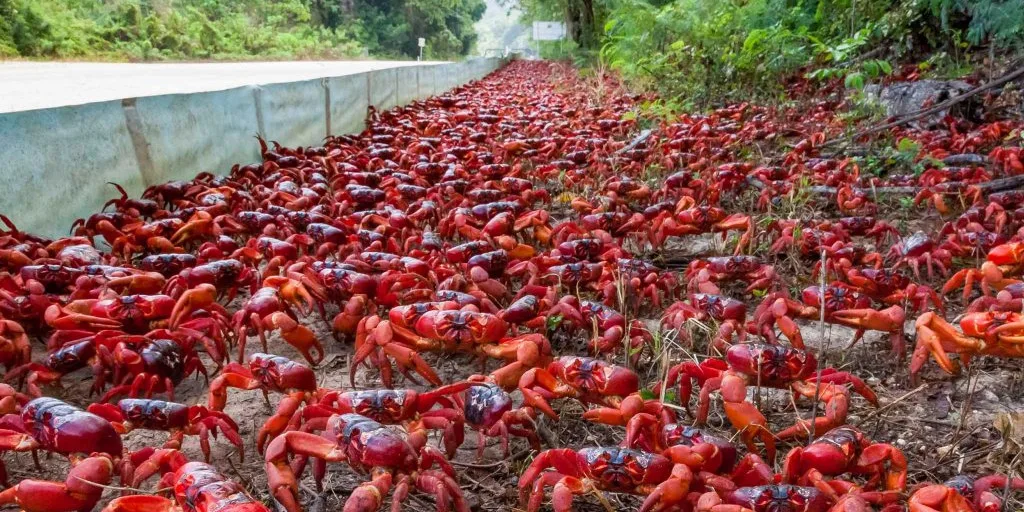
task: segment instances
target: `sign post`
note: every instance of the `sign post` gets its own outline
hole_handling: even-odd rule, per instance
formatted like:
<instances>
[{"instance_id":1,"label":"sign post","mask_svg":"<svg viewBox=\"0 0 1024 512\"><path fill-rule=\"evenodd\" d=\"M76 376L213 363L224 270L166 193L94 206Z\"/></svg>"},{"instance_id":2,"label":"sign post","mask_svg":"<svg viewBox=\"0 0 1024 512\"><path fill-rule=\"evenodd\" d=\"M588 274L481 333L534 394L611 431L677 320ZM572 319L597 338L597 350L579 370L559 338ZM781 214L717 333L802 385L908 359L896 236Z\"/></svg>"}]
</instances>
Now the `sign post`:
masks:
<instances>
[{"instance_id":1,"label":"sign post","mask_svg":"<svg viewBox=\"0 0 1024 512\"><path fill-rule=\"evenodd\" d=\"M533 30L533 39L537 44L537 50L538 58L540 55L540 41L563 41L566 35L566 28L564 23L552 21L535 21L532 26Z\"/></svg>"},{"instance_id":2,"label":"sign post","mask_svg":"<svg viewBox=\"0 0 1024 512\"><path fill-rule=\"evenodd\" d=\"M423 54L423 50L426 45L426 43L425 38L422 37L418 38L419 55L417 60L422 62Z\"/></svg>"}]
</instances>

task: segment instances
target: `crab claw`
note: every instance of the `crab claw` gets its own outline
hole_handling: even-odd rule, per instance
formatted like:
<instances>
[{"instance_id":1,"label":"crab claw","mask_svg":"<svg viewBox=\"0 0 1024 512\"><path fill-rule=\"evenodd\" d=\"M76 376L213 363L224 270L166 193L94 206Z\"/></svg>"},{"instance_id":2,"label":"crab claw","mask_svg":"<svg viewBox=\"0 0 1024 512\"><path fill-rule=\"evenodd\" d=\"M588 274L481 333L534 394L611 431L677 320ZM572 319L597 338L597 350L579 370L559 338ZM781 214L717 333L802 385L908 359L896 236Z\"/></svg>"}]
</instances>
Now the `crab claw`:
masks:
<instances>
[{"instance_id":1,"label":"crab claw","mask_svg":"<svg viewBox=\"0 0 1024 512\"><path fill-rule=\"evenodd\" d=\"M183 293L173 307L169 321L170 326L176 327L190 314L197 309L201 309L215 303L217 294L216 288L211 284L204 283Z\"/></svg>"},{"instance_id":2,"label":"crab claw","mask_svg":"<svg viewBox=\"0 0 1024 512\"><path fill-rule=\"evenodd\" d=\"M280 329L282 337L289 344L299 350L310 364L315 365L324 359L325 352L322 345L314 333L308 328L302 325L285 313L280 311L272 314L265 322L270 329Z\"/></svg>"},{"instance_id":3,"label":"crab claw","mask_svg":"<svg viewBox=\"0 0 1024 512\"><path fill-rule=\"evenodd\" d=\"M869 309L853 309L836 311L831 314L831 318L838 323L859 329L856 334L848 349L857 343L863 335L864 330L874 330L890 333L892 352L902 358L906 352L906 346L903 331L903 325L905 321L905 312L902 307L895 305L880 311Z\"/></svg>"}]
</instances>

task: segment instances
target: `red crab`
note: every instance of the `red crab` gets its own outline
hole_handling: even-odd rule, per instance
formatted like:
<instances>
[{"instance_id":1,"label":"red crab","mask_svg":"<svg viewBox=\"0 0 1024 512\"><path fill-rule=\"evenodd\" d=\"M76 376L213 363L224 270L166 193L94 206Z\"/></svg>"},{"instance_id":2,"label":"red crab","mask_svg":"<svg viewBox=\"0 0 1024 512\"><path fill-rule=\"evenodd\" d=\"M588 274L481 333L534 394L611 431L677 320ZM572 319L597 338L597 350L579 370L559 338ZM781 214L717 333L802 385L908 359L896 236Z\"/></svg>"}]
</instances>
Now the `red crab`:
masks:
<instances>
[{"instance_id":1,"label":"red crab","mask_svg":"<svg viewBox=\"0 0 1024 512\"><path fill-rule=\"evenodd\" d=\"M945 284L942 289L943 295L963 286L963 297L966 302L973 290L973 285L977 282L980 286L983 295L988 296L1010 285L1018 283L1021 281L1012 277L1021 275L1024 268L1024 242L1011 242L994 247L986 254L986 261L982 264L980 269L964 269L953 275Z\"/></svg>"},{"instance_id":2,"label":"red crab","mask_svg":"<svg viewBox=\"0 0 1024 512\"><path fill-rule=\"evenodd\" d=\"M649 230L649 238L655 247L661 247L668 237L695 234L721 232L724 240L729 231L743 231L735 248L735 255L740 254L747 246L753 233L753 221L748 215L738 213L730 215L720 208L712 206L695 206L675 213L665 212L657 216L653 221Z\"/></svg>"},{"instance_id":3,"label":"red crab","mask_svg":"<svg viewBox=\"0 0 1024 512\"><path fill-rule=\"evenodd\" d=\"M35 396L41 395L40 384L60 383L61 376L91 366L94 372L92 392L100 393L109 381L115 385L100 399L104 402L117 395L128 394L134 397L144 393L148 397L157 392L166 392L173 399L174 389L183 379L197 372L206 375L207 371L194 349L195 338L185 331L172 331L158 329L143 335L130 335L120 331L107 330L93 334L87 331L56 331L54 337L66 340L64 344L52 352L40 363L30 363L14 369L4 377L9 380L25 377L29 393Z\"/></svg>"},{"instance_id":4,"label":"red crab","mask_svg":"<svg viewBox=\"0 0 1024 512\"><path fill-rule=\"evenodd\" d=\"M954 512L998 512L1004 509L1002 500L993 493L992 489L1003 489L1024 490L1024 480L1017 478L1011 479L1004 475L996 474L975 479L966 475L959 475L941 484L928 484L919 486L911 493L908 503L911 512L931 512L935 510Z\"/></svg>"},{"instance_id":5,"label":"red crab","mask_svg":"<svg viewBox=\"0 0 1024 512\"><path fill-rule=\"evenodd\" d=\"M345 511L368 512L378 510L389 491L395 487L393 510L398 509L411 488L435 496L439 512L445 510L451 505L459 512L468 512L469 508L455 479L454 469L441 452L426 445L427 439L425 431L417 430L408 433L397 427L386 427L375 421L357 414L331 415L322 435L298 431L286 432L270 443L265 455L269 486L272 494L288 512L300 512L297 477L288 463L288 454L293 453L329 462L344 462L357 471L371 475L371 481L362 484L351 493L345 504ZM319 489L323 473L317 472L316 482Z\"/></svg>"},{"instance_id":6,"label":"red crab","mask_svg":"<svg viewBox=\"0 0 1024 512\"><path fill-rule=\"evenodd\" d=\"M521 503L526 503L526 511L533 512L539 510L544 498L544 492L547 487L554 487L552 498L554 510L562 511L572 510L573 497L593 490L634 494L646 497L639 511L664 510L673 510L684 505L691 483L695 477L686 460L673 459L663 455L618 447L588 447L576 450L567 448L546 450L538 455L520 477L518 485Z\"/></svg>"},{"instance_id":7,"label":"red crab","mask_svg":"<svg viewBox=\"0 0 1024 512\"><path fill-rule=\"evenodd\" d=\"M421 428L442 430L443 440L448 456L453 457L457 448L462 444L464 418L456 403L457 394L474 385L468 382L461 382L437 388L428 392L419 392L409 389L374 389L344 392L336 390L321 392L318 402L305 408L302 415L308 419L319 418L323 423L333 414L356 413L386 425L403 425L410 431Z\"/></svg>"},{"instance_id":8,"label":"red crab","mask_svg":"<svg viewBox=\"0 0 1024 512\"><path fill-rule=\"evenodd\" d=\"M586 357L564 356L556 359L544 368L534 368L527 371L519 381L519 388L524 397L524 403L541 411L553 418L559 417L549 405L549 399L572 397L588 403L617 407L623 398L637 392L639 388L639 379L636 373L627 368L607 363L603 361Z\"/></svg>"},{"instance_id":9,"label":"red crab","mask_svg":"<svg viewBox=\"0 0 1024 512\"><path fill-rule=\"evenodd\" d=\"M310 364L317 364L322 360L325 354L323 347L313 332L307 327L300 324L290 306L297 305L304 316L311 312L314 304L313 298L300 281L281 276L270 276L264 280L263 287L255 291L248 300L233 316L232 322L239 348L239 362L244 357L247 337L254 330L262 343L263 351L267 350L266 332L280 329L282 338L301 353Z\"/></svg>"},{"instance_id":10,"label":"red crab","mask_svg":"<svg viewBox=\"0 0 1024 512\"><path fill-rule=\"evenodd\" d=\"M711 344L717 349L723 351L733 342L734 337L740 342L745 341L746 331L743 325L746 319L746 307L744 303L731 298L718 295L699 293L692 293L687 300L674 303L666 309L661 321L662 329L674 329L682 340L689 341L690 331L687 327L689 321L704 322L711 321L717 323L717 330L712 337Z\"/></svg>"},{"instance_id":11,"label":"red crab","mask_svg":"<svg viewBox=\"0 0 1024 512\"><path fill-rule=\"evenodd\" d=\"M238 450L244 458L244 447L235 422L231 417L220 411L212 411L201 405L189 406L179 403L148 399L122 399L116 405L108 403L98 403L90 404L87 411L107 419L121 435L136 429L167 431L171 434L162 448L179 449L186 435L195 435L199 437L200 447L208 463L210 456L209 434L222 433Z\"/></svg>"},{"instance_id":12,"label":"red crab","mask_svg":"<svg viewBox=\"0 0 1024 512\"><path fill-rule=\"evenodd\" d=\"M900 450L888 444L871 442L860 430L850 426L840 426L827 432L807 446L794 448L787 454L783 467L783 479L786 483L814 486L833 501L854 489L852 482L836 479L828 480L824 477L837 477L845 474L868 475L869 479L864 488L871 491L880 485L884 490L869 494L861 493L861 496L876 504L889 503L899 499L901 493L906 489L907 463L905 456Z\"/></svg>"},{"instance_id":13,"label":"red crab","mask_svg":"<svg viewBox=\"0 0 1024 512\"><path fill-rule=\"evenodd\" d=\"M31 400L22 407L20 414L7 414L0 420L2 437L1 451L35 451L40 449L64 455L83 454L94 454L93 458L84 461L94 460L73 473L93 482L109 482L113 474L114 458L120 458L123 449L121 438L111 424L103 418L53 398L43 397ZM91 500L94 505L101 492L88 492L83 495L68 492L68 488L63 485L27 480L3 494L12 501L23 502L39 496L39 492L45 493L43 499L57 500L54 503L67 503L71 501L85 507ZM0 479L6 484L7 476L6 469L0 463ZM73 506L61 510L77 510ZM94 459L102 454L102 460Z\"/></svg>"},{"instance_id":14,"label":"red crab","mask_svg":"<svg viewBox=\"0 0 1024 512\"><path fill-rule=\"evenodd\" d=\"M734 256L730 257L715 257L693 260L687 268L685 277L688 281L688 290L721 296L722 292L717 284L724 281L742 281L748 283L745 291L749 293L755 290L764 290L772 288L775 284L776 274L774 267L753 256Z\"/></svg>"},{"instance_id":15,"label":"red crab","mask_svg":"<svg viewBox=\"0 0 1024 512\"><path fill-rule=\"evenodd\" d=\"M143 512L157 510L167 512L269 512L268 508L258 501L249 496L242 485L229 479L212 466L201 462L188 462L177 450L159 450L154 455L155 459L138 473L132 485L136 487L153 473L164 472L159 488L172 488L175 501L156 495L139 495L123 496L112 500L101 512Z\"/></svg>"},{"instance_id":16,"label":"red crab","mask_svg":"<svg viewBox=\"0 0 1024 512\"><path fill-rule=\"evenodd\" d=\"M794 318L813 320L821 319L824 307L824 321L857 329L850 347L862 338L867 329L889 333L893 353L902 357L906 351L903 330L905 312L902 307L895 305L880 311L872 308L870 298L846 286L829 285L822 289L816 285L804 288L800 302L784 296L781 292L768 295L757 308L748 327L773 343L776 339L773 327L777 325L793 346L803 349L804 345L799 326L794 322Z\"/></svg>"},{"instance_id":17,"label":"red crab","mask_svg":"<svg viewBox=\"0 0 1024 512\"><path fill-rule=\"evenodd\" d=\"M226 365L219 376L209 384L209 409L223 412L227 399L228 388L234 388L246 390L260 389L266 401L270 391L287 394L279 403L275 414L266 421L258 433L257 446L262 446L264 438L282 432L293 420L299 405L309 400L314 392L318 389L314 372L308 367L283 357L264 353L255 353L250 356L248 366L244 366L239 363L230 363Z\"/></svg>"},{"instance_id":18,"label":"red crab","mask_svg":"<svg viewBox=\"0 0 1024 512\"><path fill-rule=\"evenodd\" d=\"M897 260L892 270L896 270L905 265L909 265L918 279L920 279L920 267L922 262L926 267L929 279L934 278L934 269L938 269L945 276L952 264L952 256L949 251L938 246L927 233L918 231L894 245L886 256Z\"/></svg>"},{"instance_id":19,"label":"red crab","mask_svg":"<svg viewBox=\"0 0 1024 512\"><path fill-rule=\"evenodd\" d=\"M955 374L959 372L959 365L949 359L947 353L957 353L965 366L972 357L980 355L1014 358L1024 358L1024 315L1014 312L989 311L991 312L967 313L959 321L962 332L933 312L924 313L915 322L917 337L916 346L911 359L910 372L912 381L917 383L918 375L930 353L939 366L948 373Z\"/></svg>"},{"instance_id":20,"label":"red crab","mask_svg":"<svg viewBox=\"0 0 1024 512\"><path fill-rule=\"evenodd\" d=\"M830 369L818 370L816 358L806 351L776 345L754 344L731 345L726 354L726 359L708 359L700 363L689 361L678 364L670 369L665 384L669 386L679 383L679 396L684 405L689 406L693 379L701 388L696 420L699 425L706 421L710 404L710 394L716 390L721 391L726 415L751 451L756 451L753 441L758 438L764 442L769 461L775 459L775 437L783 439L812 436L844 423L850 398L848 385L874 405L878 403L874 392L859 378L851 374ZM810 420L803 420L775 435L768 430L766 417L746 399L746 389L749 384L780 389L789 389L796 395L824 402L824 415Z\"/></svg>"}]
</instances>

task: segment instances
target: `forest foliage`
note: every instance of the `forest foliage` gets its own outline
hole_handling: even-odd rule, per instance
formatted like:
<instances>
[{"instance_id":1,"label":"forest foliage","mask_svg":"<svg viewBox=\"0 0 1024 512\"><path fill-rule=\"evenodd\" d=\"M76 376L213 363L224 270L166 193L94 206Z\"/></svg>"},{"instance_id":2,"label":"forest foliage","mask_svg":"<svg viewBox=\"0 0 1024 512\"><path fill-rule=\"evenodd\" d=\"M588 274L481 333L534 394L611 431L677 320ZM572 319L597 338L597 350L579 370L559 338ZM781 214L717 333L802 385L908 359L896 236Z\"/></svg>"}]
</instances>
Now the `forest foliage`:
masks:
<instances>
[{"instance_id":1,"label":"forest foliage","mask_svg":"<svg viewBox=\"0 0 1024 512\"><path fill-rule=\"evenodd\" d=\"M373 55L388 58L415 58L418 54L417 38L427 38L426 58L447 59L469 54L477 38L472 25L484 15L485 0L0 0L0 57L113 59L120 60L289 58L330 58Z\"/></svg>"},{"instance_id":2,"label":"forest foliage","mask_svg":"<svg viewBox=\"0 0 1024 512\"><path fill-rule=\"evenodd\" d=\"M840 78L853 89L893 72L896 63L916 62L923 74L960 76L980 57L1019 51L1024 47L1024 0L519 0L525 21L554 19L567 21L573 52L565 54L565 44L548 44L547 56L567 55L596 65L597 69L614 69L635 86L657 90L665 98L684 98L687 106L699 106L742 98L782 96L789 77L802 76L820 80Z\"/></svg>"}]
</instances>

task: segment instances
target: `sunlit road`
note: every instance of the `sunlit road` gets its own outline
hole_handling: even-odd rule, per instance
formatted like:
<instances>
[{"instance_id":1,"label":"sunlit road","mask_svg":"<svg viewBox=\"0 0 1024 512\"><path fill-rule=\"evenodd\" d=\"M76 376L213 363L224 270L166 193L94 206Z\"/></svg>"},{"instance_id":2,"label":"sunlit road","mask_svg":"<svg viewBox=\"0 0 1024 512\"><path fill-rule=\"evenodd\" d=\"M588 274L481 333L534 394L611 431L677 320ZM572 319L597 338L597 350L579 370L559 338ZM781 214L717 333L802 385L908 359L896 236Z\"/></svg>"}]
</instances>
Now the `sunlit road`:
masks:
<instances>
[{"instance_id":1,"label":"sunlit road","mask_svg":"<svg viewBox=\"0 0 1024 512\"><path fill-rule=\"evenodd\" d=\"M72 105L134 97L221 90L247 85L297 81L350 74L379 69L418 64L410 61L294 61L289 62L187 63L143 63L19 62L0 62L0 113Z\"/></svg>"}]
</instances>

